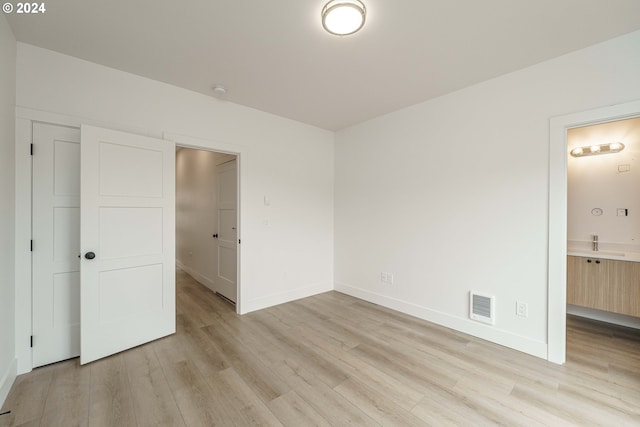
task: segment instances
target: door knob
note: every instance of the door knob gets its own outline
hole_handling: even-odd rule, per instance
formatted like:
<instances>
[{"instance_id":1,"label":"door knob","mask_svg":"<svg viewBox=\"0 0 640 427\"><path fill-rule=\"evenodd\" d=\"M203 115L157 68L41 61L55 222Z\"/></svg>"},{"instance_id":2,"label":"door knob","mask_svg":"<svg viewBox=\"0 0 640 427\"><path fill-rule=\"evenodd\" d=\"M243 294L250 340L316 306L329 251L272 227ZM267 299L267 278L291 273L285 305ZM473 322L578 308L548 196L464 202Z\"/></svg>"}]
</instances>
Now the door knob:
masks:
<instances>
[{"instance_id":1,"label":"door knob","mask_svg":"<svg viewBox=\"0 0 640 427\"><path fill-rule=\"evenodd\" d=\"M218 234L216 233L217 234L213 234L213 238L217 239L218 238Z\"/></svg>"},{"instance_id":2,"label":"door knob","mask_svg":"<svg viewBox=\"0 0 640 427\"><path fill-rule=\"evenodd\" d=\"M85 253L84 257L89 260L91 260L95 258L95 253L93 252L89 252Z\"/></svg>"}]
</instances>

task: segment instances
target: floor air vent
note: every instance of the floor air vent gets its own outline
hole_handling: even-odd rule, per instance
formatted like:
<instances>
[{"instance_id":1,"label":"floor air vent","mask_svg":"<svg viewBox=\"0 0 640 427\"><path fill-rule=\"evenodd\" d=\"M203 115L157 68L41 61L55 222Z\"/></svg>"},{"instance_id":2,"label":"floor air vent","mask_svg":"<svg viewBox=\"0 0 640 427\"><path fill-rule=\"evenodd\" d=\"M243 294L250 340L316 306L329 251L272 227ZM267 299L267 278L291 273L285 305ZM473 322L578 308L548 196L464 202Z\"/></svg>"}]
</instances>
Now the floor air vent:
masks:
<instances>
[{"instance_id":1,"label":"floor air vent","mask_svg":"<svg viewBox=\"0 0 640 427\"><path fill-rule=\"evenodd\" d=\"M495 297L472 292L470 294L470 318L481 322L493 325L495 321L494 311Z\"/></svg>"}]
</instances>

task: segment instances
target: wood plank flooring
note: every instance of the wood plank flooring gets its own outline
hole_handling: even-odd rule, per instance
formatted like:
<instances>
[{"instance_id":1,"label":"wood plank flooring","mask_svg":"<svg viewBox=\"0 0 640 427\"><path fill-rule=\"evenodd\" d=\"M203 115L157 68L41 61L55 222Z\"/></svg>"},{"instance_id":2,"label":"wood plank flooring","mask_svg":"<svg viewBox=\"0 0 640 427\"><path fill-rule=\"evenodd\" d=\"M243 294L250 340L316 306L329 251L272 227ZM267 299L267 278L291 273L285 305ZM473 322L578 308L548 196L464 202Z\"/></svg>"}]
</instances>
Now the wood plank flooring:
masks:
<instances>
[{"instance_id":1,"label":"wood plank flooring","mask_svg":"<svg viewBox=\"0 0 640 427\"><path fill-rule=\"evenodd\" d=\"M75 359L43 367L18 377L1 411L0 426L254 426L331 426L518 425L529 426L598 425L613 426L640 425L640 332L572 317L568 319L568 363L559 366L335 292L330 292L239 317L230 305L179 270L177 284L177 334L84 366Z\"/></svg>"}]
</instances>

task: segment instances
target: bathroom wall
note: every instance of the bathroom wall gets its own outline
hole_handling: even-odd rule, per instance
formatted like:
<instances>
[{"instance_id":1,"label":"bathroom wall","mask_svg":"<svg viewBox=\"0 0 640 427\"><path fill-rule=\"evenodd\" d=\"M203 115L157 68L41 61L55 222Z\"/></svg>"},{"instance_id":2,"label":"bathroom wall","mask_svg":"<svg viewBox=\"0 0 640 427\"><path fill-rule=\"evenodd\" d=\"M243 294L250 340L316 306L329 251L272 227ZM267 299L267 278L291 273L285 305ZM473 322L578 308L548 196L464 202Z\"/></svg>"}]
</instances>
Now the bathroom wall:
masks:
<instances>
[{"instance_id":1,"label":"bathroom wall","mask_svg":"<svg viewBox=\"0 0 640 427\"><path fill-rule=\"evenodd\" d=\"M629 252L640 252L640 170L638 160L640 153L640 117L626 120L583 127L569 130L568 135L569 149L615 142L622 142L625 146L624 150L618 153L579 157L568 156L568 248L583 248L591 251L591 235L598 235L600 250L619 250ZM618 212L619 208L625 211Z\"/></svg>"}]
</instances>

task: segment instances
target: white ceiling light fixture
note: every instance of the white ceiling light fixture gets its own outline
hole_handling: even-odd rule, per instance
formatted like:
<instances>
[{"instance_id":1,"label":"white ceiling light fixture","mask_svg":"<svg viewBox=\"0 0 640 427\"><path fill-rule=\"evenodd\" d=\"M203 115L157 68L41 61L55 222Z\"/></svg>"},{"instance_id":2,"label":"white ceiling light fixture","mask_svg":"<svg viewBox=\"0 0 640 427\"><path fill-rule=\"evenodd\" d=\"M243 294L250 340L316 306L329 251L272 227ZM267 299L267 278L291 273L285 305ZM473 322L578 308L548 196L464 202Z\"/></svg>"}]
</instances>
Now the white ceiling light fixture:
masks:
<instances>
[{"instance_id":1,"label":"white ceiling light fixture","mask_svg":"<svg viewBox=\"0 0 640 427\"><path fill-rule=\"evenodd\" d=\"M324 7L321 14L322 18L322 24L325 30L332 34L342 36L353 34L358 31L364 26L366 15L366 9L364 4L359 0L330 0Z\"/></svg>"}]
</instances>

